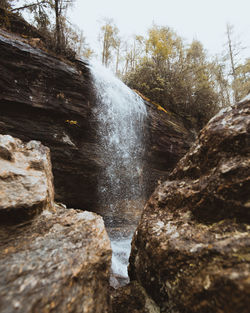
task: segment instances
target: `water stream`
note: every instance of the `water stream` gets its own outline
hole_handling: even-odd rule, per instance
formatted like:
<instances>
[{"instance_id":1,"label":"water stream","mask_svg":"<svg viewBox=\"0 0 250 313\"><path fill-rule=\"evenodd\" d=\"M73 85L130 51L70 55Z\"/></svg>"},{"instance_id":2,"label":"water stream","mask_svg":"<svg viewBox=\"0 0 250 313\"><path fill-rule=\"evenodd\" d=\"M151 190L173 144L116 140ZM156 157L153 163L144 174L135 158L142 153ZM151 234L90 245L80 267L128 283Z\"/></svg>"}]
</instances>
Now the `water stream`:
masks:
<instances>
[{"instance_id":1,"label":"water stream","mask_svg":"<svg viewBox=\"0 0 250 313\"><path fill-rule=\"evenodd\" d=\"M108 70L99 64L93 63L89 65L96 90L97 100L97 105L94 112L98 120L98 153L101 160L104 165L104 169L98 180L99 202L105 209L104 219L110 236L113 253L112 260L112 272L117 279L127 279L127 269L131 238L139 218L145 200L144 171L145 135L144 129L147 112L143 100L117 78Z\"/></svg>"}]
</instances>

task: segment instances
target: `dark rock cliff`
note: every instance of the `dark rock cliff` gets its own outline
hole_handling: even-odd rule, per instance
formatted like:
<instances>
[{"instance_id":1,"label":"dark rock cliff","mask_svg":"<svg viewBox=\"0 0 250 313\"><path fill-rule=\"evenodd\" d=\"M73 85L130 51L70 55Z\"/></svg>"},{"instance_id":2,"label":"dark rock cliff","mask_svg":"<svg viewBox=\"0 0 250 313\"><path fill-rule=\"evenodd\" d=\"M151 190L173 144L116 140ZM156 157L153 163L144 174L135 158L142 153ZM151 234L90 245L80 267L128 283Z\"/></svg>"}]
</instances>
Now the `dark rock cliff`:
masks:
<instances>
[{"instance_id":1,"label":"dark rock cliff","mask_svg":"<svg viewBox=\"0 0 250 313\"><path fill-rule=\"evenodd\" d=\"M185 125L185 119L177 115L172 112L168 112L164 110L161 110L161 107L156 107L153 103L145 102L147 109L148 115L146 131L147 131L146 158L147 158L146 162L147 166L146 170L147 192L148 196L150 196L154 190L157 184L166 179L171 171L179 160L188 150L195 139L195 131Z\"/></svg>"},{"instance_id":2,"label":"dark rock cliff","mask_svg":"<svg viewBox=\"0 0 250 313\"><path fill-rule=\"evenodd\" d=\"M1 31L0 36L0 70L1 74L0 81L0 133L9 134L17 137L25 141L35 139L50 147L55 181L56 199L76 208L90 208L95 206L97 175L99 165L95 155L95 127L94 118L91 118L91 109L94 103L94 99L88 70L83 63L69 64L60 60L37 48L33 47L22 41L20 37Z\"/></svg>"},{"instance_id":3,"label":"dark rock cliff","mask_svg":"<svg viewBox=\"0 0 250 313\"><path fill-rule=\"evenodd\" d=\"M0 133L13 135L25 141L38 140L50 148L53 167L55 190L55 199L75 208L83 208L95 211L98 207L97 194L98 176L103 166L97 154L98 146L96 133L97 123L93 108L96 104L94 92L88 67L82 61L67 61L55 56L51 53L46 52L41 38L32 29L32 33L38 38L24 38L19 35L0 30L0 52L1 56L0 63ZM152 104L146 103L148 111L147 131L148 135L147 158L148 195L152 192L159 179L166 176L180 158L184 155L193 139L193 135L185 127L183 121L176 116L159 110ZM23 27L27 33L27 24ZM12 26L16 32L17 27Z\"/></svg>"}]
</instances>

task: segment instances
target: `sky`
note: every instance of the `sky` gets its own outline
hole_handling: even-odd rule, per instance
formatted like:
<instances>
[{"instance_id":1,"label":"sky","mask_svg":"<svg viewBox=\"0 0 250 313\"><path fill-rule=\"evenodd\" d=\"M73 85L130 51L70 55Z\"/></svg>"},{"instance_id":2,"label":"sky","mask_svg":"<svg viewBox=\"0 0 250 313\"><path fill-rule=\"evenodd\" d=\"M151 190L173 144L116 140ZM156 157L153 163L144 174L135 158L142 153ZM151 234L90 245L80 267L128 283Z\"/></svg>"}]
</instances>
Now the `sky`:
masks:
<instances>
[{"instance_id":1,"label":"sky","mask_svg":"<svg viewBox=\"0 0 250 313\"><path fill-rule=\"evenodd\" d=\"M186 43L190 43L194 39L200 40L210 55L219 54L224 49L223 45L226 41L226 24L229 23L234 25L235 34L246 48L242 53L243 58L250 57L250 0L87 0L76 0L73 9L69 12L69 16L72 22L78 26L83 31L87 41L92 49L97 50L100 46L97 39L100 28L100 23L101 19L106 17L113 18L120 31L120 35L125 38L128 38L134 34L145 35L148 29L153 23L158 25L171 27L177 34L185 39Z\"/></svg>"}]
</instances>

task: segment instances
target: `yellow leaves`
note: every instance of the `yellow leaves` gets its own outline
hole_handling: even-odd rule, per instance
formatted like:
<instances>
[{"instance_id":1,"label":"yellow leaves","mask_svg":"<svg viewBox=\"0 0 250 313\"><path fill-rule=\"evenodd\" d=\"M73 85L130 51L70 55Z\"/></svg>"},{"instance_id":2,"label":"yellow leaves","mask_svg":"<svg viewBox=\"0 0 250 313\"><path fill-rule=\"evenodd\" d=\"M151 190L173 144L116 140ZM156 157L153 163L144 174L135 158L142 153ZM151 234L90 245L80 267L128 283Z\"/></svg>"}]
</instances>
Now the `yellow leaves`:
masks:
<instances>
[{"instance_id":1,"label":"yellow leaves","mask_svg":"<svg viewBox=\"0 0 250 313\"><path fill-rule=\"evenodd\" d=\"M65 122L71 125L74 125L80 127L78 124L78 122L74 120L66 120Z\"/></svg>"},{"instance_id":2,"label":"yellow leaves","mask_svg":"<svg viewBox=\"0 0 250 313\"><path fill-rule=\"evenodd\" d=\"M160 105L155 103L156 102L151 102L156 105L157 105L157 109L162 111L168 114L171 114L161 106Z\"/></svg>"},{"instance_id":3,"label":"yellow leaves","mask_svg":"<svg viewBox=\"0 0 250 313\"><path fill-rule=\"evenodd\" d=\"M132 90L139 95L142 99L148 102L151 102L150 99L145 96L137 90L135 89Z\"/></svg>"},{"instance_id":4,"label":"yellow leaves","mask_svg":"<svg viewBox=\"0 0 250 313\"><path fill-rule=\"evenodd\" d=\"M149 31L149 37L146 43L146 47L147 51L152 53L153 56L163 58L161 59L167 60L169 56L173 53L174 39L174 33L167 27L161 27L154 25Z\"/></svg>"},{"instance_id":5,"label":"yellow leaves","mask_svg":"<svg viewBox=\"0 0 250 313\"><path fill-rule=\"evenodd\" d=\"M57 99L64 99L65 97L64 93L60 92L61 93L57 94L56 98L57 96Z\"/></svg>"},{"instance_id":6,"label":"yellow leaves","mask_svg":"<svg viewBox=\"0 0 250 313\"><path fill-rule=\"evenodd\" d=\"M169 112L160 105L157 103L153 101L152 101L137 90L135 89L132 90L137 93L142 99L153 104L157 107L158 110L165 112L165 113L170 114Z\"/></svg>"}]
</instances>

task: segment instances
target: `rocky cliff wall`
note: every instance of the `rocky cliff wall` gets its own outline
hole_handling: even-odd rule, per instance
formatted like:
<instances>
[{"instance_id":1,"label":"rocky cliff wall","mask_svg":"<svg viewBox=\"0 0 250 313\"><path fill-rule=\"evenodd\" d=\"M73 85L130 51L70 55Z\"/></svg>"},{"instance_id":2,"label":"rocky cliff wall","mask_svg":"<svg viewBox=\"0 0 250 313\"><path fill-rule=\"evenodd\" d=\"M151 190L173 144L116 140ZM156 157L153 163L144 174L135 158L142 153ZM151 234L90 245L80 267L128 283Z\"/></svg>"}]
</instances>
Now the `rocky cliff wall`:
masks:
<instances>
[{"instance_id":1,"label":"rocky cliff wall","mask_svg":"<svg viewBox=\"0 0 250 313\"><path fill-rule=\"evenodd\" d=\"M0 64L0 133L13 135L25 141L38 140L50 148L53 167L56 200L64 203L68 206L79 208L84 208L95 211L98 206L97 196L98 176L103 165L98 157L98 145L96 133L97 123L93 110L96 104L94 91L89 71L85 63L75 60L71 62L55 56L51 53L46 52L41 38L26 38L0 29L0 51L1 55ZM165 177L187 150L193 138L192 134L184 125L183 121L175 115L164 112L158 109L152 104L146 103L148 112L147 131L148 136L146 161L147 165L145 171L147 176L148 194L150 194L161 177ZM27 24L25 28L27 33Z\"/></svg>"},{"instance_id":2,"label":"rocky cliff wall","mask_svg":"<svg viewBox=\"0 0 250 313\"><path fill-rule=\"evenodd\" d=\"M194 141L196 136L194 129L186 126L186 120L177 115L171 111L167 111L152 103L145 102L148 114L146 130L147 143L146 144L146 170L145 168L146 175L147 193L148 197L152 194L157 184L165 180L180 159L188 150Z\"/></svg>"},{"instance_id":3,"label":"rocky cliff wall","mask_svg":"<svg viewBox=\"0 0 250 313\"><path fill-rule=\"evenodd\" d=\"M88 208L95 207L97 175L100 165L95 154L96 149L95 128L95 119L91 117L94 100L89 73L84 63L71 64L53 56L38 48L33 47L19 36L0 31L0 70L1 74L0 81L0 133L16 136L25 141L35 139L50 147L55 181L55 195L56 199L76 208Z\"/></svg>"}]
</instances>

